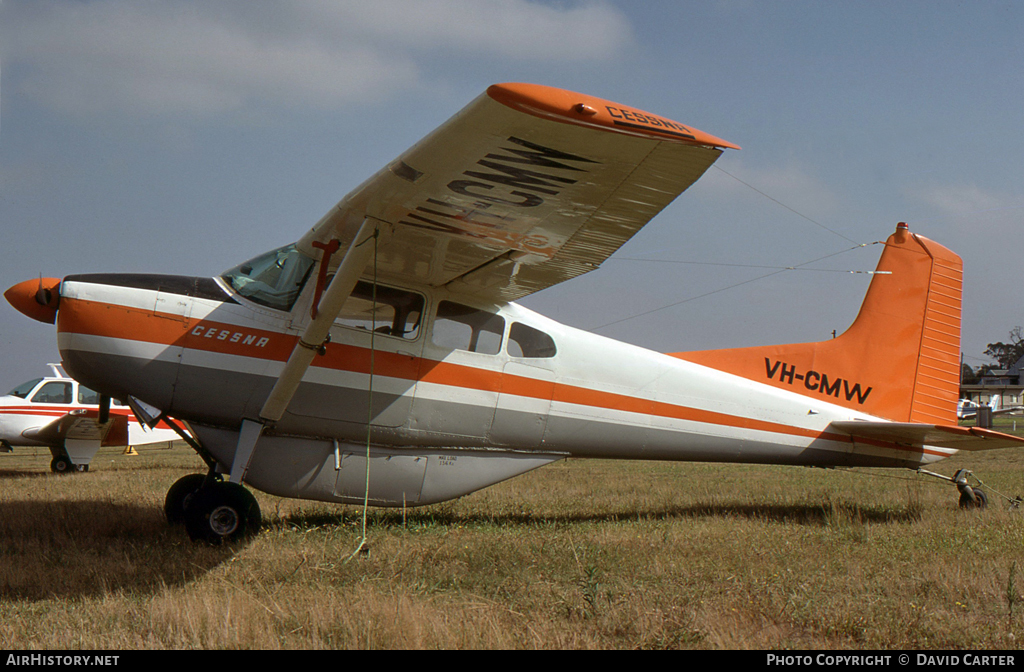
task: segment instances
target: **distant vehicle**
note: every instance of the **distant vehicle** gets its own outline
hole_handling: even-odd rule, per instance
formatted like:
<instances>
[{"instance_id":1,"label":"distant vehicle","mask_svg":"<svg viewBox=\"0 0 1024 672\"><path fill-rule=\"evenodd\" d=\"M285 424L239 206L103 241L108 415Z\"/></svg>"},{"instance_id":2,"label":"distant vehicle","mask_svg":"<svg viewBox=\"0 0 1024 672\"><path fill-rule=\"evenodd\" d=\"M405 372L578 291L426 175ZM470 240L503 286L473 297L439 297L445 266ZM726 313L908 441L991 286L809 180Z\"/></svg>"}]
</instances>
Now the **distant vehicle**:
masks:
<instances>
[{"instance_id":1,"label":"distant vehicle","mask_svg":"<svg viewBox=\"0 0 1024 672\"><path fill-rule=\"evenodd\" d=\"M56 473L88 471L89 464L101 446L138 446L177 440L180 436L172 429L158 427L151 429L139 423L129 408L114 401L107 418L100 422L99 394L66 375L58 364L51 364L52 375L22 383L0 398L0 452L11 452L14 447L48 446L52 455L51 470Z\"/></svg>"},{"instance_id":2,"label":"distant vehicle","mask_svg":"<svg viewBox=\"0 0 1024 672\"><path fill-rule=\"evenodd\" d=\"M976 418L979 409L985 406L969 399L962 399L958 401L957 410L957 416L960 420ZM1024 406L1013 406L1000 408L1000 397L995 394L990 400L986 407L991 409L992 415L1001 415L1024 411Z\"/></svg>"}]
</instances>

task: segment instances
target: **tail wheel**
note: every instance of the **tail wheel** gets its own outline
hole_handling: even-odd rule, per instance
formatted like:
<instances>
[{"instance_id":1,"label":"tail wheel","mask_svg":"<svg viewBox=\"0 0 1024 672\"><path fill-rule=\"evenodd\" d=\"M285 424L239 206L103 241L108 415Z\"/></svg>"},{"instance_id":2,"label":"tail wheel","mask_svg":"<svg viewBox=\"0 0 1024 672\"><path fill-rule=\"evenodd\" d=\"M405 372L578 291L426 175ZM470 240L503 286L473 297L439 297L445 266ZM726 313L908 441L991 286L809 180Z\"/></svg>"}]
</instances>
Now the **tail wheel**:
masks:
<instances>
[{"instance_id":1,"label":"tail wheel","mask_svg":"<svg viewBox=\"0 0 1024 672\"><path fill-rule=\"evenodd\" d=\"M192 495L184 509L186 530L193 541L203 541L213 544L234 541L256 534L261 527L261 514L258 504L252 494L239 484L228 482L207 483Z\"/></svg>"},{"instance_id":2,"label":"tail wheel","mask_svg":"<svg viewBox=\"0 0 1024 672\"><path fill-rule=\"evenodd\" d=\"M207 477L203 474L191 474L185 476L174 483L169 489L165 498L164 510L166 518L169 524L174 525L183 524L185 520L185 511L192 497L203 485Z\"/></svg>"},{"instance_id":3,"label":"tail wheel","mask_svg":"<svg viewBox=\"0 0 1024 672\"><path fill-rule=\"evenodd\" d=\"M987 496L984 491L979 488L975 487L970 489L974 495L973 499L967 492L963 492L960 497L959 504L960 508L965 509L973 509L971 508L983 509L987 507Z\"/></svg>"}]
</instances>

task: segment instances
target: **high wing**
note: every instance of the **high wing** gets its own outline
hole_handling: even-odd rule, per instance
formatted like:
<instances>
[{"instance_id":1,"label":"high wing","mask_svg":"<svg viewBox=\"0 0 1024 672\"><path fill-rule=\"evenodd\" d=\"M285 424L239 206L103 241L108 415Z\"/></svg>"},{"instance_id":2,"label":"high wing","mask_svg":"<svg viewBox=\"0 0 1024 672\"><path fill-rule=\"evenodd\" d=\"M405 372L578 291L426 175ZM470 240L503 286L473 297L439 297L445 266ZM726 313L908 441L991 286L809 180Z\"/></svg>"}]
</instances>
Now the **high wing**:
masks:
<instances>
[{"instance_id":1,"label":"high wing","mask_svg":"<svg viewBox=\"0 0 1024 672\"><path fill-rule=\"evenodd\" d=\"M934 446L959 450L976 451L1013 447L1021 447L1024 443L1024 438L982 428L912 423L861 421L831 422L830 428L870 441L882 441L913 446Z\"/></svg>"},{"instance_id":2,"label":"high wing","mask_svg":"<svg viewBox=\"0 0 1024 672\"><path fill-rule=\"evenodd\" d=\"M493 303L513 300L594 269L704 173L725 149L738 146L668 119L586 95L538 85L502 84L493 86L440 127L350 193L299 241L299 249L314 257L334 239L344 251L366 219L388 224L393 235L380 239L376 266L379 279L404 284L422 284L466 292Z\"/></svg>"}]
</instances>

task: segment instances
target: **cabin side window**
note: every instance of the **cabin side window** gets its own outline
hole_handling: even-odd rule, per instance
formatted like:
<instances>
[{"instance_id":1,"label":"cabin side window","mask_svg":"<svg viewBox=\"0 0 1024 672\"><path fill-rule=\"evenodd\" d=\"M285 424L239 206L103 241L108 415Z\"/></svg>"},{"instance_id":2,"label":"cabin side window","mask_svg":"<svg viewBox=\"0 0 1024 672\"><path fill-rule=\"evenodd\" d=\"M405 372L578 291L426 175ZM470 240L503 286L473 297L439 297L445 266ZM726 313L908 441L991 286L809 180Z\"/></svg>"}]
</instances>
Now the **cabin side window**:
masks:
<instances>
[{"instance_id":1,"label":"cabin side window","mask_svg":"<svg viewBox=\"0 0 1024 672\"><path fill-rule=\"evenodd\" d=\"M79 385L78 390L78 403L88 405L95 405L99 404L99 393L96 392L82 385Z\"/></svg>"},{"instance_id":2,"label":"cabin side window","mask_svg":"<svg viewBox=\"0 0 1024 672\"><path fill-rule=\"evenodd\" d=\"M444 348L464 350L485 354L496 354L500 352L505 321L498 315L449 301L442 301L438 306L436 318L434 322L432 336L433 343Z\"/></svg>"},{"instance_id":3,"label":"cabin side window","mask_svg":"<svg viewBox=\"0 0 1024 672\"><path fill-rule=\"evenodd\" d=\"M373 283L360 281L344 304L335 323L350 328L360 329L411 340L418 336L424 308L424 297L418 294L399 289L377 285L375 293Z\"/></svg>"},{"instance_id":4,"label":"cabin side window","mask_svg":"<svg viewBox=\"0 0 1024 672\"><path fill-rule=\"evenodd\" d=\"M68 404L72 403L72 385L68 382L58 382L49 382L42 386L39 391L34 394L31 401L37 403Z\"/></svg>"},{"instance_id":5,"label":"cabin side window","mask_svg":"<svg viewBox=\"0 0 1024 672\"><path fill-rule=\"evenodd\" d=\"M511 357L532 358L549 358L555 356L557 351L553 339L547 334L537 329L519 322L514 322L510 327L507 345L507 352Z\"/></svg>"}]
</instances>

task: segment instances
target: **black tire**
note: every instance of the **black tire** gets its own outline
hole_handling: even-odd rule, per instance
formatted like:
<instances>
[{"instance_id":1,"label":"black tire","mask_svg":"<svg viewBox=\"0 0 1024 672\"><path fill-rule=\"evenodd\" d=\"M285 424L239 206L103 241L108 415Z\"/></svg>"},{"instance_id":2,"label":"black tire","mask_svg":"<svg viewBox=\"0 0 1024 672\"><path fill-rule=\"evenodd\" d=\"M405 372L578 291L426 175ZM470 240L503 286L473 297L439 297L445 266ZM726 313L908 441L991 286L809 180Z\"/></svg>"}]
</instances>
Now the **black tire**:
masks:
<instances>
[{"instance_id":1,"label":"black tire","mask_svg":"<svg viewBox=\"0 0 1024 672\"><path fill-rule=\"evenodd\" d=\"M164 510L167 521L172 525L185 524L185 510L192 497L202 486L207 477L203 474L191 474L183 477L174 483L169 489L165 498Z\"/></svg>"},{"instance_id":2,"label":"black tire","mask_svg":"<svg viewBox=\"0 0 1024 672\"><path fill-rule=\"evenodd\" d=\"M228 482L217 482L208 484L193 494L185 510L185 526L190 538L194 541L204 541L211 544L217 544L239 540L257 533L261 525L261 514L258 504L252 494L239 484Z\"/></svg>"},{"instance_id":3,"label":"black tire","mask_svg":"<svg viewBox=\"0 0 1024 672\"><path fill-rule=\"evenodd\" d=\"M73 473L74 467L69 457L65 456L57 456L52 459L50 466L52 472L59 474L64 474Z\"/></svg>"},{"instance_id":4,"label":"black tire","mask_svg":"<svg viewBox=\"0 0 1024 672\"><path fill-rule=\"evenodd\" d=\"M971 508L983 509L987 507L988 502L986 493L978 488L971 488L974 495L974 500L966 493L962 493L959 502L960 508L965 509L973 509Z\"/></svg>"}]
</instances>

